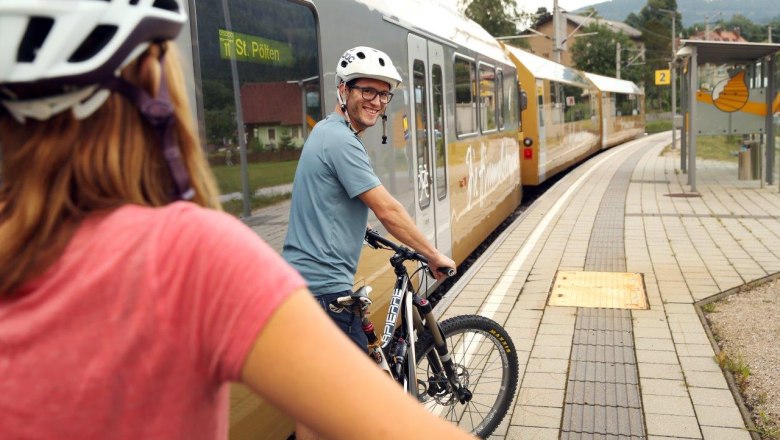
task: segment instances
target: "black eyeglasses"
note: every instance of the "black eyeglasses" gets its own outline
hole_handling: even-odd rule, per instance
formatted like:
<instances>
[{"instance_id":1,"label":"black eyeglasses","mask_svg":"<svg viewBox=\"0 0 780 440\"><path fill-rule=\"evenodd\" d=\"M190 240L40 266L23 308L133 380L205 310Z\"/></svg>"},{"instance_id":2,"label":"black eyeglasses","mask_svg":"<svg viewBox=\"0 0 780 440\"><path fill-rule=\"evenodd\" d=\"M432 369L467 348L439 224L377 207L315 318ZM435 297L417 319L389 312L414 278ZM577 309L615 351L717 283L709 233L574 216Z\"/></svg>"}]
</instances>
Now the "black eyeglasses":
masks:
<instances>
[{"instance_id":1,"label":"black eyeglasses","mask_svg":"<svg viewBox=\"0 0 780 440\"><path fill-rule=\"evenodd\" d=\"M378 96L381 103L385 104L389 103L394 95L393 93L384 91L380 92L374 88L368 87L351 86L350 89L361 90L362 98L368 101L372 101Z\"/></svg>"}]
</instances>

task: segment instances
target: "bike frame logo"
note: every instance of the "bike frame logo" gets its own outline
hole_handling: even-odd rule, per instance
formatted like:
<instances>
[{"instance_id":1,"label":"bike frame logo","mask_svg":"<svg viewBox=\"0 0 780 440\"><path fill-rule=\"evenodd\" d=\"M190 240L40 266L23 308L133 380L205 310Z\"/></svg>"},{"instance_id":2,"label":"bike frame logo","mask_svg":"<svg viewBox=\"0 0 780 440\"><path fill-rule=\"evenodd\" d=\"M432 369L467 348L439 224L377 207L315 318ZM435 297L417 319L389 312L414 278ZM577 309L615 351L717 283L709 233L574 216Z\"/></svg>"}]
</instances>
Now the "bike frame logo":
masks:
<instances>
[{"instance_id":1,"label":"bike frame logo","mask_svg":"<svg viewBox=\"0 0 780 440\"><path fill-rule=\"evenodd\" d=\"M390 303L384 328L382 338L382 345L385 346L389 344L391 340L394 331L397 318L402 302L404 289L395 289Z\"/></svg>"}]
</instances>

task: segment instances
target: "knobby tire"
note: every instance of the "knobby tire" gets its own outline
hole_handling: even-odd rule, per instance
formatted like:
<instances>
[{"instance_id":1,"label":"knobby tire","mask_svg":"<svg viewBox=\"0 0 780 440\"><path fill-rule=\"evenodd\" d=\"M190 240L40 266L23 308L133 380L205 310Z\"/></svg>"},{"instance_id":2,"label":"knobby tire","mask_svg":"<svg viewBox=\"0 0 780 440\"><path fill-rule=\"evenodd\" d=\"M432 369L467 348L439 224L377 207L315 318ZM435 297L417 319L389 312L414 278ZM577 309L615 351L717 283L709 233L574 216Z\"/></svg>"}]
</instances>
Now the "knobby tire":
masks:
<instances>
[{"instance_id":1,"label":"knobby tire","mask_svg":"<svg viewBox=\"0 0 780 440\"><path fill-rule=\"evenodd\" d=\"M492 434L507 414L517 388L519 373L518 359L514 344L504 328L494 321L478 315L464 315L451 318L439 323L456 367L457 374L461 382L473 395L470 401L461 402L441 374L437 374L430 366L429 356L434 356L434 363L438 357L434 348L432 335L426 331L415 344L419 398L429 410L482 438L486 438Z\"/></svg>"}]
</instances>

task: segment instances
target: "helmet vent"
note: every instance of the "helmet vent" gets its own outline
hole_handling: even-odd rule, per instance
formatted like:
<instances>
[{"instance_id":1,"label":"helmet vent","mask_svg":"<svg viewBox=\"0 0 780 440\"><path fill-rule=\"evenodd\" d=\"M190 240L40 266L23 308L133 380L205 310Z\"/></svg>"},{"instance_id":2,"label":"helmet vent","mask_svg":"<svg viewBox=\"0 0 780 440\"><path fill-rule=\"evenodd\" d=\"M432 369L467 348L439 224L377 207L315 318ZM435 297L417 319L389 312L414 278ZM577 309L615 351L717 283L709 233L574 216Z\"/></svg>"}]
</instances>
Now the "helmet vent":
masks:
<instances>
[{"instance_id":1,"label":"helmet vent","mask_svg":"<svg viewBox=\"0 0 780 440\"><path fill-rule=\"evenodd\" d=\"M34 61L38 50L40 49L54 24L54 20L48 17L32 17L29 21L27 28L21 42L17 55L17 62L26 62L30 63Z\"/></svg>"},{"instance_id":2,"label":"helmet vent","mask_svg":"<svg viewBox=\"0 0 780 440\"><path fill-rule=\"evenodd\" d=\"M140 0L130 0L129 4L132 5L137 5L139 1Z\"/></svg>"},{"instance_id":3,"label":"helmet vent","mask_svg":"<svg viewBox=\"0 0 780 440\"><path fill-rule=\"evenodd\" d=\"M383 58L380 57L378 60L379 64L384 67L385 66L385 62Z\"/></svg>"},{"instance_id":4,"label":"helmet vent","mask_svg":"<svg viewBox=\"0 0 780 440\"><path fill-rule=\"evenodd\" d=\"M91 58L103 49L110 41L117 31L119 27L112 25L100 25L95 28L85 40L71 56L68 61L73 63L82 62Z\"/></svg>"},{"instance_id":5,"label":"helmet vent","mask_svg":"<svg viewBox=\"0 0 780 440\"><path fill-rule=\"evenodd\" d=\"M179 6L177 0L155 0L152 6L154 8L158 8L166 10L173 12L179 12Z\"/></svg>"},{"instance_id":6,"label":"helmet vent","mask_svg":"<svg viewBox=\"0 0 780 440\"><path fill-rule=\"evenodd\" d=\"M348 64L346 61L342 60L341 62L341 66L342 68L346 68Z\"/></svg>"},{"instance_id":7,"label":"helmet vent","mask_svg":"<svg viewBox=\"0 0 780 440\"><path fill-rule=\"evenodd\" d=\"M362 52L358 52L357 51L356 56L361 59L365 59L366 58L365 54L361 51Z\"/></svg>"}]
</instances>

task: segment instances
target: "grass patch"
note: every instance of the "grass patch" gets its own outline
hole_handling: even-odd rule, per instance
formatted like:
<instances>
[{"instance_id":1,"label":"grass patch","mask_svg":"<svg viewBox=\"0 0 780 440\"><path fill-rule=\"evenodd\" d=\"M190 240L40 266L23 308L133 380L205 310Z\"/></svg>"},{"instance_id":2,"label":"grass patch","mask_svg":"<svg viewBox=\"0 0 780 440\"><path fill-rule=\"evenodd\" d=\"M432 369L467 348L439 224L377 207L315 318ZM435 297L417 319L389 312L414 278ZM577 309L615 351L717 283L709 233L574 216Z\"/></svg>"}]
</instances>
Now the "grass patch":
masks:
<instances>
[{"instance_id":1,"label":"grass patch","mask_svg":"<svg viewBox=\"0 0 780 440\"><path fill-rule=\"evenodd\" d=\"M291 198L291 194L289 193L270 196L258 196L256 195L250 196L250 211L251 211L275 204ZM241 199L235 199L223 203L222 206L225 211L239 217L243 215L243 203Z\"/></svg>"},{"instance_id":2,"label":"grass patch","mask_svg":"<svg viewBox=\"0 0 780 440\"><path fill-rule=\"evenodd\" d=\"M716 360L722 369L731 372L740 389L744 390L747 385L747 382L751 374L750 367L745 363L741 357L733 358L729 356L722 349L716 356Z\"/></svg>"},{"instance_id":3,"label":"grass patch","mask_svg":"<svg viewBox=\"0 0 780 440\"><path fill-rule=\"evenodd\" d=\"M772 419L769 415L762 411L761 411L756 418L756 428L750 430L759 434L761 439L772 440L780 439L780 427L773 423Z\"/></svg>"},{"instance_id":4,"label":"grass patch","mask_svg":"<svg viewBox=\"0 0 780 440\"><path fill-rule=\"evenodd\" d=\"M733 153L740 150L742 141L741 136L727 135L722 135L718 136L697 136L696 153L697 158L717 160L736 163L739 159Z\"/></svg>"},{"instance_id":5,"label":"grass patch","mask_svg":"<svg viewBox=\"0 0 780 440\"><path fill-rule=\"evenodd\" d=\"M298 161L294 160L293 161L275 162L257 162L248 164L249 189L251 193L258 189L283 184L291 183L293 180ZM213 166L211 169L215 176L221 192L224 194L242 191L241 180L241 168L239 164L232 166Z\"/></svg>"},{"instance_id":6,"label":"grass patch","mask_svg":"<svg viewBox=\"0 0 780 440\"><path fill-rule=\"evenodd\" d=\"M665 131L670 131L672 128L672 120L657 120L655 121L650 121L646 123L646 130L645 128L646 133L651 134L657 133Z\"/></svg>"},{"instance_id":7,"label":"grass patch","mask_svg":"<svg viewBox=\"0 0 780 440\"><path fill-rule=\"evenodd\" d=\"M716 311L716 307L714 302L710 302L702 306L702 310L706 313L715 313Z\"/></svg>"}]
</instances>

